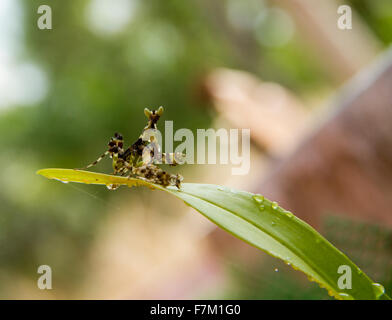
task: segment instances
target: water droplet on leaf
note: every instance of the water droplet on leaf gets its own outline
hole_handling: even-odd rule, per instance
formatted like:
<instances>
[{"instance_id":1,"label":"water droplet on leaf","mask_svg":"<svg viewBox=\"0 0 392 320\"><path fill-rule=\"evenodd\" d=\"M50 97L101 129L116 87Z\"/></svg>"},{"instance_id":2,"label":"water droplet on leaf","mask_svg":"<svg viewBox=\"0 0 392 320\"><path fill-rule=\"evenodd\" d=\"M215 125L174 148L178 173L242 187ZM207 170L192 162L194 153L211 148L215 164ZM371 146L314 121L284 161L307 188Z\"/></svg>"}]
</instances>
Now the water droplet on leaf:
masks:
<instances>
[{"instance_id":1,"label":"water droplet on leaf","mask_svg":"<svg viewBox=\"0 0 392 320\"><path fill-rule=\"evenodd\" d=\"M107 187L107 189L111 190L115 190L120 186L117 184L109 184L105 186Z\"/></svg>"},{"instance_id":2,"label":"water droplet on leaf","mask_svg":"<svg viewBox=\"0 0 392 320\"><path fill-rule=\"evenodd\" d=\"M257 195L253 196L253 198L258 204L262 204L264 200L264 197L261 195Z\"/></svg>"},{"instance_id":3,"label":"water droplet on leaf","mask_svg":"<svg viewBox=\"0 0 392 320\"><path fill-rule=\"evenodd\" d=\"M69 183L69 181L65 181L60 179L55 178L53 179L62 183L66 183L65 184Z\"/></svg>"},{"instance_id":4,"label":"water droplet on leaf","mask_svg":"<svg viewBox=\"0 0 392 320\"><path fill-rule=\"evenodd\" d=\"M274 201L274 203L273 201L271 206L273 210L276 210L278 207L278 203Z\"/></svg>"},{"instance_id":5,"label":"water droplet on leaf","mask_svg":"<svg viewBox=\"0 0 392 320\"><path fill-rule=\"evenodd\" d=\"M378 299L385 293L385 289L384 288L381 284L377 283L373 283L372 285L374 293L377 299Z\"/></svg>"},{"instance_id":6,"label":"water droplet on leaf","mask_svg":"<svg viewBox=\"0 0 392 320\"><path fill-rule=\"evenodd\" d=\"M338 294L341 299L346 300L354 300L354 298L350 295L346 293L340 293Z\"/></svg>"}]
</instances>

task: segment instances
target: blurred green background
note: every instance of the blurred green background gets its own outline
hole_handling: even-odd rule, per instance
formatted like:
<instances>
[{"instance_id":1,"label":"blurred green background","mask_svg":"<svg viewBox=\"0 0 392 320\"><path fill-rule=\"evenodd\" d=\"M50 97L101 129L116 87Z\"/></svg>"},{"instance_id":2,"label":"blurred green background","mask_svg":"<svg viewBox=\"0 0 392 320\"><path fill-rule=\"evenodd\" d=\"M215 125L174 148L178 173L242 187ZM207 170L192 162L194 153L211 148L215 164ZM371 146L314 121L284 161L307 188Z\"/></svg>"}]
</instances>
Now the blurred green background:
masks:
<instances>
[{"instance_id":1,"label":"blurred green background","mask_svg":"<svg viewBox=\"0 0 392 320\"><path fill-rule=\"evenodd\" d=\"M150 208L161 220L175 224L179 216L171 211L176 210L183 215L186 209L174 200L164 200L149 190L136 189L111 192L100 186L66 185L37 176L36 170L47 167L75 168L90 163L105 150L108 139L118 130L124 135L126 142L131 143L145 125L143 108L165 106L164 120L174 120L174 128L209 128L218 115L204 95L202 83L205 75L215 68L222 67L247 71L264 80L280 83L306 102L321 99L336 89L342 83L327 71L323 59L297 28L291 11L279 6L276 1L248 0L237 1L177 0L164 1L106 0L2 0L0 8L0 166L0 298L95 298L172 297L159 289L145 295L142 289L132 289L128 295L125 290L113 296L96 288L93 293L84 288L89 286L87 279L95 265L90 255L101 253L97 238L113 215L143 201L151 201ZM225 275L206 289L195 292L190 288L174 297L285 299L328 299L325 292L280 262L259 253L262 261L254 260L252 269L234 255L221 256L217 273ZM388 0L348 1L383 49L392 41L392 3ZM51 265L53 272L53 290L44 293L36 288L37 269L40 264ZM51 5L53 30L41 30L37 28L38 8L42 4ZM199 169L194 165L180 170L189 182L199 182ZM111 163L103 161L96 170L109 173ZM217 183L211 175L202 182ZM111 264L106 266L108 278L113 271ZM181 286L168 278L174 288ZM330 29L336 29L336 21L332 21ZM136 231L129 225L130 234ZM131 216L137 209L127 212Z\"/></svg>"}]
</instances>

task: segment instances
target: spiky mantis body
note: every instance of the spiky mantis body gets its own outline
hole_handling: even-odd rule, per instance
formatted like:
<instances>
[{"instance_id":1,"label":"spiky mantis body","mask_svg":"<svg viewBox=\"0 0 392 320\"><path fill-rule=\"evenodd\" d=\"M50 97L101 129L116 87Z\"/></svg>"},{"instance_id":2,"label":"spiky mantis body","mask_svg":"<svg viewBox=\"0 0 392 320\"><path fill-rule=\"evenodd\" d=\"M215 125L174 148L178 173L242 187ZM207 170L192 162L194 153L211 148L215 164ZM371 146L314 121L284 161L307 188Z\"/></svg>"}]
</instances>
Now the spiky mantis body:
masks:
<instances>
[{"instance_id":1,"label":"spiky mantis body","mask_svg":"<svg viewBox=\"0 0 392 320\"><path fill-rule=\"evenodd\" d=\"M143 110L148 119L148 123L143 130L141 135L131 146L124 150L123 147L123 137L120 133L115 133L108 143L108 150L95 161L84 168L89 168L95 165L107 155L112 158L113 174L117 174L144 179L151 182L164 186L175 185L178 189L183 179L181 175L174 175L166 172L155 165L160 163L169 164L173 166L181 163L183 154L161 154L159 144L153 130L157 130L157 123L164 110L162 106L157 110L150 111L147 108Z\"/></svg>"}]
</instances>

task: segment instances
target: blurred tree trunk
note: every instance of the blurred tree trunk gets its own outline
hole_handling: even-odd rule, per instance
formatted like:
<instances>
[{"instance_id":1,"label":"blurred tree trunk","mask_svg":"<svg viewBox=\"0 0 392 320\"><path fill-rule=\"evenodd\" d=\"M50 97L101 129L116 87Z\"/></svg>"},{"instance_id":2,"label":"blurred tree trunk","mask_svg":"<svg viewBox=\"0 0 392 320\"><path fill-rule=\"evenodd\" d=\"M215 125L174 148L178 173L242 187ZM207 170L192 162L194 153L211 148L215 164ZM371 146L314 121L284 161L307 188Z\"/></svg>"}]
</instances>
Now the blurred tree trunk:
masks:
<instances>
[{"instance_id":1,"label":"blurred tree trunk","mask_svg":"<svg viewBox=\"0 0 392 320\"><path fill-rule=\"evenodd\" d=\"M264 179L255 190L270 198L278 201L283 206L314 226L318 227L324 214L338 214L354 217L384 225L392 226L392 50L389 50L378 63L365 70L350 83L335 102L336 112L295 150L294 152L279 163L268 177Z\"/></svg>"}]
</instances>

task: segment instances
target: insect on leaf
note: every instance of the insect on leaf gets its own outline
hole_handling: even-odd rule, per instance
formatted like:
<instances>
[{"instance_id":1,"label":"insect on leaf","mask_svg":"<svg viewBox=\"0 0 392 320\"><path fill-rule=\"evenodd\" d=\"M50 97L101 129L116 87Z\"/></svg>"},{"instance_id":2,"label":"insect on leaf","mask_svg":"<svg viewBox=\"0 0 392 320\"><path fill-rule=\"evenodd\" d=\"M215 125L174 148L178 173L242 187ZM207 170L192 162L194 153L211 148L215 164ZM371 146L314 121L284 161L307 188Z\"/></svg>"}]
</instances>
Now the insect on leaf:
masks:
<instances>
[{"instance_id":1,"label":"insect on leaf","mask_svg":"<svg viewBox=\"0 0 392 320\"><path fill-rule=\"evenodd\" d=\"M350 259L331 244L313 228L290 212L285 210L262 196L243 191L239 191L220 186L208 184L182 183L180 190L174 187L165 187L136 178L130 178L70 169L44 169L37 172L37 173L51 179L55 179L65 182L74 182L107 185L145 186L165 191L179 198L220 227L237 237L277 258L281 259L294 268L305 273L311 281L316 281L319 285L327 290L330 295L338 299L390 299L385 293L382 285L375 283L353 263ZM341 275L337 271L341 265L349 266L352 271L352 288L343 290L338 288L338 280Z\"/></svg>"}]
</instances>

